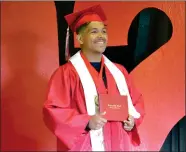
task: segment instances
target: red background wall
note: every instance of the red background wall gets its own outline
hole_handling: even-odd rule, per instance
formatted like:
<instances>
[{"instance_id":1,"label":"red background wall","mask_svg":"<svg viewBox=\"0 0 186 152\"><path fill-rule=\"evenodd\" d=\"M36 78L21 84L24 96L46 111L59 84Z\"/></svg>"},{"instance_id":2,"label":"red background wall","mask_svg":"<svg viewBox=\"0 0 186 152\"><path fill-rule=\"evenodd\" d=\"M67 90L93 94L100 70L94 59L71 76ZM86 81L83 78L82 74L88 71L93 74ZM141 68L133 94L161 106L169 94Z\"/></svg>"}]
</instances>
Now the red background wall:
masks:
<instances>
[{"instance_id":1,"label":"red background wall","mask_svg":"<svg viewBox=\"0 0 186 152\"><path fill-rule=\"evenodd\" d=\"M53 2L1 2L1 42L1 95L1 107L2 115L1 119L2 123L2 135L1 133L2 150L49 150L47 149L56 150L56 139L48 130L45 126L42 120L42 108L45 98L45 94L48 80L51 74L58 65L58 45L56 15L55 6Z\"/></svg>"},{"instance_id":2,"label":"red background wall","mask_svg":"<svg viewBox=\"0 0 186 152\"><path fill-rule=\"evenodd\" d=\"M2 38L1 47L1 92L2 104L1 108L2 114L2 150L56 150L56 139L45 126L42 120L42 106L44 102L46 89L48 80L52 73L58 66L58 47L56 17L55 6L53 2L2 2L1 9L1 34ZM177 121L185 115L184 91L185 89L184 72L185 70L184 65L185 61L184 46L185 39L184 2L101 2L102 5L108 17L109 46L127 44L127 38L128 30L133 18L137 15L138 12L147 7L156 7L162 9L171 19L173 26L173 35L170 41L141 63L131 74L136 85L144 95L146 111L147 114L143 123L140 128L139 132L143 142L141 146L133 149L144 150L159 150L168 133ZM86 8L99 2L76 2L75 10ZM120 24L118 24L118 15L120 18ZM118 9L113 10L113 6Z\"/></svg>"}]
</instances>

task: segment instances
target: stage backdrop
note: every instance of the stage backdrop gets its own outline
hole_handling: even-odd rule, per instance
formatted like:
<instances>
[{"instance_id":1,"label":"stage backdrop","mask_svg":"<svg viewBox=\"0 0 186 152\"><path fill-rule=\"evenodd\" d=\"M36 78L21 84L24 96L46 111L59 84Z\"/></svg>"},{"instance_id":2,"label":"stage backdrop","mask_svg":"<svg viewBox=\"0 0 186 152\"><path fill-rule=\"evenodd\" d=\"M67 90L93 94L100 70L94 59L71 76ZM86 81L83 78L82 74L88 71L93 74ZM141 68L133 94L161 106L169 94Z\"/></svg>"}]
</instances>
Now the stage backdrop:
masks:
<instances>
[{"instance_id":1,"label":"stage backdrop","mask_svg":"<svg viewBox=\"0 0 186 152\"><path fill-rule=\"evenodd\" d=\"M53 2L1 2L1 144L2 151L19 151L24 150L37 151L56 150L56 139L52 134L45 126L42 119L42 108L45 98L47 83L54 69L58 67L59 63L58 54L58 46L57 27L55 6Z\"/></svg>"},{"instance_id":2,"label":"stage backdrop","mask_svg":"<svg viewBox=\"0 0 186 152\"><path fill-rule=\"evenodd\" d=\"M57 23L55 7L53 2L2 2L1 5L1 41L1 56L2 60L1 71L1 95L2 103L1 107L2 115L2 135L1 133L2 150L31 150L35 151L48 150L56 150L56 139L45 126L42 120L42 106L44 102L47 83L52 73L58 66L58 50ZM131 148L139 150L152 150L156 151L160 149L167 135L174 125L185 115L184 90L184 70L185 57L184 50L185 35L184 8L184 2L102 2L101 4L105 11L108 17L109 46L127 45L128 30L133 19L142 9L149 7L155 7L164 11L172 21L173 29L172 37L169 41L141 63L130 73L136 85L144 96L146 112L146 116L142 125L140 126L139 131L142 141L141 146ZM82 9L98 3L99 2L76 2L74 10ZM74 46L78 47L76 41Z\"/></svg>"}]
</instances>

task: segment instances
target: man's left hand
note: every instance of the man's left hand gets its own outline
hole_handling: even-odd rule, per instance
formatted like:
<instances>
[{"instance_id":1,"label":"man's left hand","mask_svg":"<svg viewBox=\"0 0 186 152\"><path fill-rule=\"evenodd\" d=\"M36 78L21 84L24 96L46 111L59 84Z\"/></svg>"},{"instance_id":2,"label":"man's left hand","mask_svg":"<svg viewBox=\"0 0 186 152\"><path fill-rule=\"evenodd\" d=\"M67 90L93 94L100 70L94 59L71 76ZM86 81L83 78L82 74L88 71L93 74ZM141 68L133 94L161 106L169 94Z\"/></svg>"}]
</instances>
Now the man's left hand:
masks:
<instances>
[{"instance_id":1,"label":"man's left hand","mask_svg":"<svg viewBox=\"0 0 186 152\"><path fill-rule=\"evenodd\" d=\"M134 119L134 117L130 115L129 114L128 120L124 120L124 129L127 131L131 131L133 128L135 124Z\"/></svg>"}]
</instances>

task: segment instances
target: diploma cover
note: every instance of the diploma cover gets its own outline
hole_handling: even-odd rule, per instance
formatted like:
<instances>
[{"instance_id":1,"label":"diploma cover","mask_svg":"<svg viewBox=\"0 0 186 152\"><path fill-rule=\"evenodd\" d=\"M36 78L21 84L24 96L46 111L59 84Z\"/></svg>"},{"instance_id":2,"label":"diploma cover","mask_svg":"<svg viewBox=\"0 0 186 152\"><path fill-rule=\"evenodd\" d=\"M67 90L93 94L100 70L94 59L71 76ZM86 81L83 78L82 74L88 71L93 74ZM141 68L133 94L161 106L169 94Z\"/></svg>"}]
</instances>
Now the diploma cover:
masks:
<instances>
[{"instance_id":1,"label":"diploma cover","mask_svg":"<svg viewBox=\"0 0 186 152\"><path fill-rule=\"evenodd\" d=\"M108 120L109 121L122 121L127 120L128 116L128 105L127 96L115 95L103 94L99 94L98 98L99 102L99 108L101 113L105 111L106 111L106 114L102 117Z\"/></svg>"}]
</instances>

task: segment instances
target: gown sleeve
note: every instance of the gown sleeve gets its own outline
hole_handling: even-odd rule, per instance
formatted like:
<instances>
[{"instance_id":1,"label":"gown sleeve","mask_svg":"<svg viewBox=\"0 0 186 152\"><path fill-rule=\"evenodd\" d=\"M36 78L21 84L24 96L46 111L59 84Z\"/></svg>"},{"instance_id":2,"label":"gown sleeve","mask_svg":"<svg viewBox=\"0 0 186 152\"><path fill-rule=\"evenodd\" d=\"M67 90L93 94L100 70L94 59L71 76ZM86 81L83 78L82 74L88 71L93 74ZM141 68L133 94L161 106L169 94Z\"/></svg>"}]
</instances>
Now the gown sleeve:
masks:
<instances>
[{"instance_id":1,"label":"gown sleeve","mask_svg":"<svg viewBox=\"0 0 186 152\"><path fill-rule=\"evenodd\" d=\"M69 70L62 66L56 70L52 76L49 82L48 90L47 94L47 98L44 104L43 111L44 121L46 125L58 139L66 148L67 149L71 149L82 135L87 133L86 129L85 129L91 117L87 114L79 114L78 109L75 105L75 101L72 100L72 91L71 87L75 87L75 83L74 80L70 74Z\"/></svg>"},{"instance_id":2,"label":"gown sleeve","mask_svg":"<svg viewBox=\"0 0 186 152\"><path fill-rule=\"evenodd\" d=\"M138 132L138 128L142 122L144 118L145 114L145 110L143 97L142 95L135 87L130 76L127 71L124 67L122 67L122 71L125 76L126 81L128 86L129 92L130 93L133 104L136 109L140 114L141 115L140 118L136 119L135 120L135 124L134 128L130 131L129 130L128 134L130 137L134 146L136 146L140 144L140 138Z\"/></svg>"}]
</instances>

